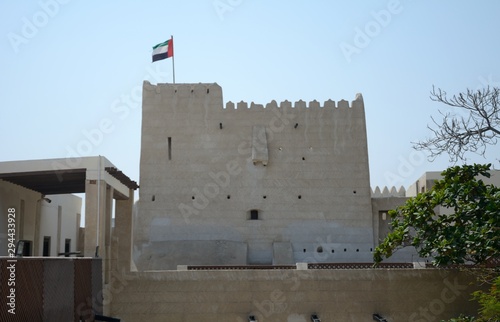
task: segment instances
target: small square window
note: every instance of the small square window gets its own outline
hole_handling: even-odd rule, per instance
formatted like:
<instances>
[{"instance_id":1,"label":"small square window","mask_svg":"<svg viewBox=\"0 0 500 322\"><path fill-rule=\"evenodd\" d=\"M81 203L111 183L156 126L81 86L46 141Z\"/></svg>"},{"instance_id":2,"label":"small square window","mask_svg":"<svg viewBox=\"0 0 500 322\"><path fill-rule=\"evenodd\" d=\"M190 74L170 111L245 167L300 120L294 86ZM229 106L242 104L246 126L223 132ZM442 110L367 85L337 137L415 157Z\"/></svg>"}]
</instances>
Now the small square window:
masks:
<instances>
[{"instance_id":1,"label":"small square window","mask_svg":"<svg viewBox=\"0 0 500 322\"><path fill-rule=\"evenodd\" d=\"M258 210L254 210L256 209L250 211L250 219L252 220L256 220L260 219L258 217Z\"/></svg>"}]
</instances>

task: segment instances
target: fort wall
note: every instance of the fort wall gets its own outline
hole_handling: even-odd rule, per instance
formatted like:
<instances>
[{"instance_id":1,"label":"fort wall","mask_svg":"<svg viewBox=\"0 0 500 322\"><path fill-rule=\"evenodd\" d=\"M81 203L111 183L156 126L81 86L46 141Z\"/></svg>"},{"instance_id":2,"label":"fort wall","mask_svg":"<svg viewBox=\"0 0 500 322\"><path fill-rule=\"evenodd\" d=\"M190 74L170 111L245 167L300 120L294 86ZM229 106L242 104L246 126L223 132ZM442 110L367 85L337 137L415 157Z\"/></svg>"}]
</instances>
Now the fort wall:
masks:
<instances>
[{"instance_id":1,"label":"fort wall","mask_svg":"<svg viewBox=\"0 0 500 322\"><path fill-rule=\"evenodd\" d=\"M143 105L139 212L135 219L134 235L134 258L139 269L175 269L176 265L197 263L206 265L233 264L289 264L310 259L321 248L326 262L347 261L370 261L373 247L372 215L364 105L362 96L358 94L353 102L328 100L322 104L316 101L307 103L303 101L261 104L241 102L223 104L222 89L218 84L151 84L145 81L143 89ZM191 252L177 252L175 262L168 263L167 250L177 248L182 241Z\"/></svg>"}]
</instances>

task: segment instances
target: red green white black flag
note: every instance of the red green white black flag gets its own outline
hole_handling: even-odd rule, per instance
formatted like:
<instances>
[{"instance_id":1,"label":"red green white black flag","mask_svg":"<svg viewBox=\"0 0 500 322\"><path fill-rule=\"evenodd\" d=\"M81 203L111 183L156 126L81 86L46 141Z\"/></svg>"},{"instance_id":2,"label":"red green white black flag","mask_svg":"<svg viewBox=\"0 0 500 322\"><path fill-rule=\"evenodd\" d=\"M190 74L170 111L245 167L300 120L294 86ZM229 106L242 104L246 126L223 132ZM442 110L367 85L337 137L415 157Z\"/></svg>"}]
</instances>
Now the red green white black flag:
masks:
<instances>
[{"instance_id":1,"label":"red green white black flag","mask_svg":"<svg viewBox=\"0 0 500 322\"><path fill-rule=\"evenodd\" d=\"M166 41L156 45L153 48L152 60L153 62L171 57L173 57L173 39L170 39Z\"/></svg>"},{"instance_id":2,"label":"red green white black flag","mask_svg":"<svg viewBox=\"0 0 500 322\"><path fill-rule=\"evenodd\" d=\"M173 46L173 36L171 36L171 39L165 41L154 46L153 45L152 62L165 59L172 57L173 79L173 83L175 83L175 77L174 60L173 55L174 57Z\"/></svg>"}]
</instances>

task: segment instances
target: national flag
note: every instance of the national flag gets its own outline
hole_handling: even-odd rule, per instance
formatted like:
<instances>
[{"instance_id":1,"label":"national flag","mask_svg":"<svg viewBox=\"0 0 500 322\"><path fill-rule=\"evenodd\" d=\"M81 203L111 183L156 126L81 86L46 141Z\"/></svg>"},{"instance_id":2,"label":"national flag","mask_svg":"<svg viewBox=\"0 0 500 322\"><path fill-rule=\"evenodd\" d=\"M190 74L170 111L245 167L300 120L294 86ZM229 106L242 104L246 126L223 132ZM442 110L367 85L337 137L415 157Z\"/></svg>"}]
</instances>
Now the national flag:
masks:
<instances>
[{"instance_id":1,"label":"national flag","mask_svg":"<svg viewBox=\"0 0 500 322\"><path fill-rule=\"evenodd\" d=\"M152 58L152 62L168 58L173 56L173 38L170 39L157 45L156 44L153 48Z\"/></svg>"}]
</instances>

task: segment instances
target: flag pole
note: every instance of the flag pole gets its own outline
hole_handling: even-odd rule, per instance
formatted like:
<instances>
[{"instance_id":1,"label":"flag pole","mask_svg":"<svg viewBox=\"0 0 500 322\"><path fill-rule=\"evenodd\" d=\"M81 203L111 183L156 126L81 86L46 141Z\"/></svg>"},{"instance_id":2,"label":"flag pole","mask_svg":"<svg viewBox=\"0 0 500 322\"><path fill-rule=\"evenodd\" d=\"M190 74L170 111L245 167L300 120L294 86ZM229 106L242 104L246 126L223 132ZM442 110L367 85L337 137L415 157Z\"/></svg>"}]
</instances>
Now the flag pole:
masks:
<instances>
[{"instance_id":1,"label":"flag pole","mask_svg":"<svg viewBox=\"0 0 500 322\"><path fill-rule=\"evenodd\" d=\"M175 84L175 66L174 61L175 55L173 51L174 50L173 45L173 35L171 35L172 49L172 67L173 75L172 73L173 77L173 84Z\"/></svg>"}]
</instances>

